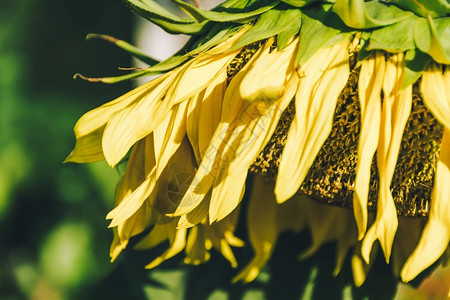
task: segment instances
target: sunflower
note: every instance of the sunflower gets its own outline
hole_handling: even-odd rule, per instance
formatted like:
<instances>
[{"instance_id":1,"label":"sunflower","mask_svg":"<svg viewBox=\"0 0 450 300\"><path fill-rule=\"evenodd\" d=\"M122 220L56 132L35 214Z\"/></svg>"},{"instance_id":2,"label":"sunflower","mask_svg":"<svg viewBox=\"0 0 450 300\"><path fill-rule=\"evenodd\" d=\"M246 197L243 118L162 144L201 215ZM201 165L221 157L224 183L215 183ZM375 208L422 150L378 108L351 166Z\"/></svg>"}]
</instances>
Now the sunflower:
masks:
<instances>
[{"instance_id":1,"label":"sunflower","mask_svg":"<svg viewBox=\"0 0 450 300\"><path fill-rule=\"evenodd\" d=\"M362 285L380 244L387 263L392 263L394 273L407 283L439 259L444 262L450 236L450 35L450 5L444 1L389 1L337 0L333 2L286 0L227 0L209 12L179 0L173 0L188 15L184 19L172 14L152 0L125 0L134 11L171 33L184 33L193 36L184 48L166 61L156 62L125 42L107 38L152 66L126 76L86 79L110 83L142 76L162 74L157 78L82 116L75 126L76 146L65 161L84 163L105 160L112 168L125 161L127 166L117 188L115 208L107 215L114 232L111 255L113 261L135 235L148 232L135 246L139 249L148 249L168 240L169 245L166 251L145 267L152 268L184 250L186 263L197 264L208 261L212 247L220 252L235 268L238 264L231 247L242 247L245 243L234 235L239 214L244 214L248 230L248 239L254 251L254 259L238 273L234 280L253 281L270 258L278 236L286 230L299 231L310 229L313 243L299 258L306 258L315 253L324 242L337 242L335 275L339 273L346 256L350 252L355 285Z\"/></svg>"}]
</instances>

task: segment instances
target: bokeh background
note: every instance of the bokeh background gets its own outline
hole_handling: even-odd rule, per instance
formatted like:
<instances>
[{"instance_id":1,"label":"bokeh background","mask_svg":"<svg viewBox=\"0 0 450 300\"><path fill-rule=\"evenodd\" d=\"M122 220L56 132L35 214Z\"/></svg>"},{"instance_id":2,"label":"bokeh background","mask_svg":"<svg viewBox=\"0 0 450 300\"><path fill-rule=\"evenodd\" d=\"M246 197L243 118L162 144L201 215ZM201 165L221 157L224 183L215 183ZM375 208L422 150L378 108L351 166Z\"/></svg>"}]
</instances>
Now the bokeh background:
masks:
<instances>
[{"instance_id":1,"label":"bokeh background","mask_svg":"<svg viewBox=\"0 0 450 300\"><path fill-rule=\"evenodd\" d=\"M143 41L155 33L142 29L142 22L120 0L84 0L72 1L50 0L1 0L0 5L0 299L14 300L19 299L245 299L392 299L429 299L413 288L421 283L421 277L411 285L401 287L379 257L365 285L358 289L353 287L348 260L342 273L336 279L331 276L334 265L334 246L322 250L310 260L301 262L295 258L310 243L308 233L283 235L272 260L256 281L248 285L230 284L230 280L236 273L223 258L213 253L211 263L195 267L183 265L180 255L153 271L145 270L143 266L162 251L164 247L145 252L125 251L113 265L109 261L109 244L113 236L104 218L113 205L114 189L119 176L116 170L111 170L104 162L86 165L61 164L74 145L73 126L82 113L113 99L129 90L137 82L124 82L113 85L91 83L72 79L73 73L80 72L88 76L110 76L124 74L117 67L132 67L134 63L128 54L103 41L95 40L86 42L84 38L89 33L104 33L129 41ZM253 255L248 248L236 250L238 261L245 263ZM154 41L143 47L164 46L167 41L152 36ZM239 235L245 237L245 226L240 222ZM447 275L442 275L445 280L450 280Z\"/></svg>"}]
</instances>

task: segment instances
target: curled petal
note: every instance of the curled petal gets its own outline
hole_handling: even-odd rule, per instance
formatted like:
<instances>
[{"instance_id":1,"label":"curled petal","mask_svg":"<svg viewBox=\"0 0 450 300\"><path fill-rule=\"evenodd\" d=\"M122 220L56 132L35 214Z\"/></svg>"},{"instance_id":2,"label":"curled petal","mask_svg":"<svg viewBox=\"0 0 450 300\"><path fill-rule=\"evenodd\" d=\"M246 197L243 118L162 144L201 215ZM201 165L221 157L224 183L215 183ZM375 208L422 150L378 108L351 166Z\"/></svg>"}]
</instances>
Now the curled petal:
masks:
<instances>
[{"instance_id":1,"label":"curled petal","mask_svg":"<svg viewBox=\"0 0 450 300\"><path fill-rule=\"evenodd\" d=\"M316 156L331 131L336 103L340 93L346 84L349 75L348 54L347 48L350 41L346 40L329 48L319 50L301 69L301 76L295 99L296 113L290 128L281 159L275 187L275 192L278 202L282 203L290 198L297 192Z\"/></svg>"},{"instance_id":2,"label":"curled petal","mask_svg":"<svg viewBox=\"0 0 450 300\"><path fill-rule=\"evenodd\" d=\"M372 160L378 144L378 139L380 127L381 109L381 91L385 66L384 56L380 52L376 52L372 56L362 62L358 85L358 91L361 113L361 126L358 145L358 156L355 181L353 205L354 214L358 228L358 237L361 241L366 231L368 214L367 209L368 196L370 183L370 176Z\"/></svg>"},{"instance_id":3,"label":"curled petal","mask_svg":"<svg viewBox=\"0 0 450 300\"><path fill-rule=\"evenodd\" d=\"M450 159L450 129L446 128L442 139L441 150L437 164L431 202L431 207L427 224L426 224L417 247L408 259L401 272L401 279L406 282L411 280L437 260L445 251L448 246L450 238Z\"/></svg>"},{"instance_id":4,"label":"curled petal","mask_svg":"<svg viewBox=\"0 0 450 300\"><path fill-rule=\"evenodd\" d=\"M362 255L368 264L371 249L375 239L379 240L387 262L389 261L392 246L398 225L397 212L391 192L390 187L396 164L404 129L410 113L412 104L412 86L409 86L403 90L400 90L404 67L404 63L403 54L397 54L388 59L383 85L384 96L379 142L377 150L377 163L380 181L379 195L377 205L377 213L376 220L367 233L362 244Z\"/></svg>"}]
</instances>

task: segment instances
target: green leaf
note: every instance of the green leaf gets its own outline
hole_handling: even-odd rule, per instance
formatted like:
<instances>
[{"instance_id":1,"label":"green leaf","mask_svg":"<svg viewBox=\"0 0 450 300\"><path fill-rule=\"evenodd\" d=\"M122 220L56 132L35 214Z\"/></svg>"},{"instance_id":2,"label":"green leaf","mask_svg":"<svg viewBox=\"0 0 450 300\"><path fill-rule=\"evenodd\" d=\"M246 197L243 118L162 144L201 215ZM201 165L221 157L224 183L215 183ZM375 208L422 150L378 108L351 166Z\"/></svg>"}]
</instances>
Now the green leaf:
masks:
<instances>
[{"instance_id":1,"label":"green leaf","mask_svg":"<svg viewBox=\"0 0 450 300\"><path fill-rule=\"evenodd\" d=\"M415 24L414 33L415 43L420 50L430 55L436 62L444 64L450 64L450 18L440 18L432 20L430 16L428 19L421 19Z\"/></svg>"},{"instance_id":2,"label":"green leaf","mask_svg":"<svg viewBox=\"0 0 450 300\"><path fill-rule=\"evenodd\" d=\"M291 38L295 35L299 33L301 26L301 15L300 13L298 20L299 21L293 22L284 30L278 34L277 39L277 49L280 50L284 49Z\"/></svg>"},{"instance_id":3,"label":"green leaf","mask_svg":"<svg viewBox=\"0 0 450 300\"><path fill-rule=\"evenodd\" d=\"M420 0L420 2L416 1L408 0L390 0L390 2L406 10L414 12L417 16L426 17L428 13L433 18L449 16L450 12L450 3L445 0ZM418 3L421 5L419 7Z\"/></svg>"},{"instance_id":4,"label":"green leaf","mask_svg":"<svg viewBox=\"0 0 450 300\"><path fill-rule=\"evenodd\" d=\"M400 21L406 18L412 14L411 12L405 11L393 5L386 4L376 1L364 2L364 0L337 0L332 10L338 14L347 26L359 29L365 29L389 25Z\"/></svg>"},{"instance_id":5,"label":"green leaf","mask_svg":"<svg viewBox=\"0 0 450 300\"><path fill-rule=\"evenodd\" d=\"M254 1L249 5L244 8L238 10L232 9L227 9L222 6L218 6L216 9L221 11L209 11L200 9L192 5L187 3L180 0L173 0L178 6L191 16L198 22L201 22L207 20L217 22L238 22L250 19L263 13L270 10L280 2L280 0L266 0Z\"/></svg>"},{"instance_id":6,"label":"green leaf","mask_svg":"<svg viewBox=\"0 0 450 300\"><path fill-rule=\"evenodd\" d=\"M414 49L416 48L414 41L414 28L415 24L419 17L412 15L406 19L396 23L373 31L368 46L368 50L373 49L383 49L389 52L403 52L407 50Z\"/></svg>"},{"instance_id":7,"label":"green leaf","mask_svg":"<svg viewBox=\"0 0 450 300\"><path fill-rule=\"evenodd\" d=\"M143 17L151 21L154 20L163 20L172 23L185 24L189 24L195 21L191 19L184 19L172 13L160 5L156 1L150 0L123 0L127 5L137 13Z\"/></svg>"},{"instance_id":8,"label":"green leaf","mask_svg":"<svg viewBox=\"0 0 450 300\"><path fill-rule=\"evenodd\" d=\"M315 6L314 8L303 8L302 21L300 32L301 43L300 41L296 62L302 64L306 62L317 50L326 46L329 46L342 40L350 31L347 30L341 34L341 30L346 27L337 15L332 12L330 5L324 5L319 8Z\"/></svg>"},{"instance_id":9,"label":"green leaf","mask_svg":"<svg viewBox=\"0 0 450 300\"><path fill-rule=\"evenodd\" d=\"M298 9L284 9L274 8L269 11L265 12L258 20L239 40L231 49L235 49L252 43L261 40L274 36L282 32L288 28L293 24L293 26L298 26L293 23L301 23L301 11Z\"/></svg>"},{"instance_id":10,"label":"green leaf","mask_svg":"<svg viewBox=\"0 0 450 300\"><path fill-rule=\"evenodd\" d=\"M417 81L423 72L423 71L432 59L428 54L424 53L419 50L415 49L410 50L406 51L405 58L405 69L402 86L402 89Z\"/></svg>"}]
</instances>

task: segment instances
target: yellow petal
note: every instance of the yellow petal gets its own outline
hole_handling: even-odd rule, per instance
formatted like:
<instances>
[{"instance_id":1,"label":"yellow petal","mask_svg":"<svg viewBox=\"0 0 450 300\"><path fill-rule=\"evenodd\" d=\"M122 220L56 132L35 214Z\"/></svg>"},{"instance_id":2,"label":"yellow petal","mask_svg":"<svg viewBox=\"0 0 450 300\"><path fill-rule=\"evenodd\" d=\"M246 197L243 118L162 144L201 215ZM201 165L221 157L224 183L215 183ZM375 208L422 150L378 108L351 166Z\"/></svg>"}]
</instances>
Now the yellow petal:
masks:
<instances>
[{"instance_id":1,"label":"yellow petal","mask_svg":"<svg viewBox=\"0 0 450 300\"><path fill-rule=\"evenodd\" d=\"M403 76L404 64L404 58L402 53L394 55L388 59L384 79L383 87L384 95L379 142L377 150L377 163L380 181L379 194L377 205L377 213L375 222L368 231L362 243L362 256L368 263L371 249L375 240L379 240L387 262L389 262L391 250L398 224L397 212L391 192L390 187L398 156L404 129L410 113L412 104L412 85L400 91Z\"/></svg>"},{"instance_id":2,"label":"yellow petal","mask_svg":"<svg viewBox=\"0 0 450 300\"><path fill-rule=\"evenodd\" d=\"M121 223L135 213L144 202L153 192L159 178L169 161L175 154L178 151L174 164L181 159L185 163L190 154L187 154L186 146L178 152L185 135L185 123L187 102L175 106L171 112L167 117L167 122L163 122L154 132L155 137L154 142L154 151L156 158L156 164L147 175L146 178L139 187L135 188L133 192L125 197L123 201L113 210L106 217L112 220L110 227L114 227ZM168 180L173 179L168 177ZM153 200L148 201L153 202Z\"/></svg>"},{"instance_id":3,"label":"yellow petal","mask_svg":"<svg viewBox=\"0 0 450 300\"><path fill-rule=\"evenodd\" d=\"M205 152L210 143L216 129L219 123L222 109L222 104L226 89L227 89L227 77L226 72L222 72L211 85L206 88L202 102L200 115L197 120L199 133L198 134L198 146L200 154L200 158L202 159Z\"/></svg>"},{"instance_id":4,"label":"yellow petal","mask_svg":"<svg viewBox=\"0 0 450 300\"><path fill-rule=\"evenodd\" d=\"M418 244L425 222L424 218L399 218L399 224L397 233L392 250L392 267L394 275L399 277L402 267L415 248Z\"/></svg>"},{"instance_id":5,"label":"yellow petal","mask_svg":"<svg viewBox=\"0 0 450 300\"><path fill-rule=\"evenodd\" d=\"M69 162L83 163L87 163L99 161L104 159L102 148L102 143L101 143L104 127L99 127L101 128L95 130L88 134L77 138L75 147L69 155L65 160L64 163Z\"/></svg>"},{"instance_id":6,"label":"yellow petal","mask_svg":"<svg viewBox=\"0 0 450 300\"><path fill-rule=\"evenodd\" d=\"M134 249L139 250L143 250L152 248L158 245L168 239L168 232L166 228L167 224L156 224L147 235L138 242L134 247Z\"/></svg>"},{"instance_id":7,"label":"yellow petal","mask_svg":"<svg viewBox=\"0 0 450 300\"><path fill-rule=\"evenodd\" d=\"M133 144L144 137L150 134L166 117L173 105L173 99L167 98L163 98L169 86L179 73L181 69L177 69L164 75L164 80L150 90L137 101L123 109L112 114L107 123L103 136L102 146L106 161L112 166L115 166L125 155Z\"/></svg>"},{"instance_id":8,"label":"yellow petal","mask_svg":"<svg viewBox=\"0 0 450 300\"><path fill-rule=\"evenodd\" d=\"M371 168L372 160L378 144L378 139L380 127L381 109L381 90L383 81L385 65L384 55L380 52L376 52L372 56L363 61L361 68L358 85L358 91L361 113L361 124L358 148L356 173L354 191L353 207L355 218L358 228L358 239L361 240L366 232L368 215L367 208Z\"/></svg>"},{"instance_id":9,"label":"yellow petal","mask_svg":"<svg viewBox=\"0 0 450 300\"><path fill-rule=\"evenodd\" d=\"M445 74L442 73L442 69L434 63L431 63L424 72L422 76L421 87L421 91L425 105L429 108L435 118L447 128L450 128L450 72L447 67Z\"/></svg>"},{"instance_id":10,"label":"yellow petal","mask_svg":"<svg viewBox=\"0 0 450 300\"><path fill-rule=\"evenodd\" d=\"M302 67L301 71L304 75L300 79L295 101L296 113L288 133L286 144L282 154L275 189L275 194L279 203L286 201L296 193L303 181L317 154L331 131L336 103L339 95L346 83L349 75L348 54L348 48L349 41L345 40L344 42L325 49L320 50Z\"/></svg>"},{"instance_id":11,"label":"yellow petal","mask_svg":"<svg viewBox=\"0 0 450 300\"><path fill-rule=\"evenodd\" d=\"M216 178L211 198L209 213L210 222L222 219L237 207L243 196L248 169L270 139L278 124L279 119L293 97L296 91L298 80L297 76L292 76L294 70L292 66L290 69L290 79L281 98L273 102L245 102L233 125L234 127L231 136L226 145L219 160L219 172Z\"/></svg>"},{"instance_id":12,"label":"yellow petal","mask_svg":"<svg viewBox=\"0 0 450 300\"><path fill-rule=\"evenodd\" d=\"M214 81L209 84L206 89L192 98L189 105L187 116L187 134L191 143L197 162L200 163L203 156L219 123L222 103L226 88L227 78L226 70L219 74Z\"/></svg>"},{"instance_id":13,"label":"yellow petal","mask_svg":"<svg viewBox=\"0 0 450 300\"><path fill-rule=\"evenodd\" d=\"M186 236L187 230L183 229L177 230L176 227L176 219L175 221L167 224L163 225L167 233L169 240L170 245L168 249L161 255L145 266L145 268L150 269L154 268L160 264L164 261L174 256L180 252L185 248L186 242Z\"/></svg>"},{"instance_id":14,"label":"yellow petal","mask_svg":"<svg viewBox=\"0 0 450 300\"><path fill-rule=\"evenodd\" d=\"M368 273L372 265L378 251L378 244L375 244L374 248L370 256L370 263L368 264L365 262L361 255L361 249L359 244L358 246L354 248L354 252L351 259L351 263L354 282L354 283L356 287L360 287L365 281Z\"/></svg>"},{"instance_id":15,"label":"yellow petal","mask_svg":"<svg viewBox=\"0 0 450 300\"><path fill-rule=\"evenodd\" d=\"M264 177L259 176L255 176L249 198L247 210L247 218L248 234L250 242L255 253L251 261L238 275L233 278L233 282L241 280L245 282L249 282L255 279L272 254L279 232L276 225L278 205L273 194L273 185L266 183Z\"/></svg>"},{"instance_id":16,"label":"yellow petal","mask_svg":"<svg viewBox=\"0 0 450 300\"><path fill-rule=\"evenodd\" d=\"M112 114L124 108L143 97L150 92L163 81L166 76L164 75L138 87L116 99L86 113L79 119L74 128L75 135L78 137L84 136L104 126L110 118Z\"/></svg>"},{"instance_id":17,"label":"yellow petal","mask_svg":"<svg viewBox=\"0 0 450 300\"><path fill-rule=\"evenodd\" d=\"M406 282L411 280L416 277L419 273L428 267L433 263L444 253L448 246L450 238L450 159L450 129L446 128L442 139L441 149L436 170L434 184L432 192L431 205L428 221L424 229L418 245L405 264L401 272L401 279Z\"/></svg>"},{"instance_id":18,"label":"yellow petal","mask_svg":"<svg viewBox=\"0 0 450 300\"><path fill-rule=\"evenodd\" d=\"M205 236L204 227L200 225L192 228L189 233L187 240L185 252L186 252L186 258L184 259L184 263L197 265L203 263L209 260L210 256L209 250L207 246L207 242Z\"/></svg>"},{"instance_id":19,"label":"yellow petal","mask_svg":"<svg viewBox=\"0 0 450 300\"><path fill-rule=\"evenodd\" d=\"M287 82L292 74L292 67L296 58L295 55L298 45L298 37L284 49L280 51L274 51L270 54L268 48L258 59L243 79L239 91L243 100L250 101L271 101L279 99L283 95Z\"/></svg>"}]
</instances>

